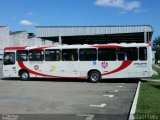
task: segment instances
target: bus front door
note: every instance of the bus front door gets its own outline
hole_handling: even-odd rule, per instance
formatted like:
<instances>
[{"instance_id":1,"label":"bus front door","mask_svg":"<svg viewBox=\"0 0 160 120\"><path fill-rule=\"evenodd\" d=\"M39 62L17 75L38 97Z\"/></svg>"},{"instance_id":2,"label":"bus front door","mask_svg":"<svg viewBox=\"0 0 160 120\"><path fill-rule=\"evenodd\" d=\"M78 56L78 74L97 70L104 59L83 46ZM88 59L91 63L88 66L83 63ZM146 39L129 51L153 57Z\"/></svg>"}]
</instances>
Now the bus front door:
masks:
<instances>
[{"instance_id":1,"label":"bus front door","mask_svg":"<svg viewBox=\"0 0 160 120\"><path fill-rule=\"evenodd\" d=\"M6 52L4 53L3 66L3 76L6 77L17 77L17 74L15 64L15 52Z\"/></svg>"}]
</instances>

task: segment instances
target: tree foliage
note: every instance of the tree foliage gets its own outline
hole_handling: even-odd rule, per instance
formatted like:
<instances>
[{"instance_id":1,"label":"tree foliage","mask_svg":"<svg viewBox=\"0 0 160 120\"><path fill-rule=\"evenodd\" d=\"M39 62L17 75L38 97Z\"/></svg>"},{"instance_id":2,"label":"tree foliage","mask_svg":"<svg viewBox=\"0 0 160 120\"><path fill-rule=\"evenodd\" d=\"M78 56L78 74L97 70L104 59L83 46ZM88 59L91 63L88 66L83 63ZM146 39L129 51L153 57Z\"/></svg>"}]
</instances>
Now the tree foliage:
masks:
<instances>
[{"instance_id":1,"label":"tree foliage","mask_svg":"<svg viewBox=\"0 0 160 120\"><path fill-rule=\"evenodd\" d=\"M153 42L153 46L160 46L160 36L159 36L155 38Z\"/></svg>"},{"instance_id":2,"label":"tree foliage","mask_svg":"<svg viewBox=\"0 0 160 120\"><path fill-rule=\"evenodd\" d=\"M156 51L155 58L155 62L157 63L159 59L160 61L160 36L159 36L155 38L153 42L153 50Z\"/></svg>"}]
</instances>

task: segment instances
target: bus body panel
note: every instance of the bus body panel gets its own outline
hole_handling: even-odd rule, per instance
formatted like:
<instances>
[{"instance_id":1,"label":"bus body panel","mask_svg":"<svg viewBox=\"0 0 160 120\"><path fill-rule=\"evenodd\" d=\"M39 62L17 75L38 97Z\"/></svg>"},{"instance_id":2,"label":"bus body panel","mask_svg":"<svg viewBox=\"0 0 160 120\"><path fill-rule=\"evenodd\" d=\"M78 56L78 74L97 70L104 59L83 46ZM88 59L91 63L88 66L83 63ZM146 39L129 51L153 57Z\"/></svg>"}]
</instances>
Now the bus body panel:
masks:
<instances>
[{"instance_id":1,"label":"bus body panel","mask_svg":"<svg viewBox=\"0 0 160 120\"><path fill-rule=\"evenodd\" d=\"M61 61L63 60L57 61L22 61L24 62L20 61L21 62L15 60L15 64L9 65L3 65L3 76L6 77L19 77L19 71L22 69L27 70L29 73L30 77L36 77L57 78L88 78L88 72L92 70L96 70L100 72L101 74L102 79L107 78L135 78L148 77L152 76L153 73L152 68L152 57L151 46L146 45L148 44L142 43L144 44L117 44L95 45L80 45L76 47L74 45L72 46L67 46L47 47L20 47L24 50L42 49L43 50L58 49L62 50L63 49L73 49L78 48L76 49L87 48L104 48L109 46L114 47L113 48L118 46L119 47L121 46L125 48L126 47L146 47L147 49L147 60L143 61L138 60L134 61L129 60L117 61L119 60L111 61L100 61L96 60L90 61L79 61L81 60L75 61ZM16 52L18 49L12 47L10 48L6 48L4 52L6 53L10 52L14 52L15 54L15 58L17 57Z\"/></svg>"}]
</instances>

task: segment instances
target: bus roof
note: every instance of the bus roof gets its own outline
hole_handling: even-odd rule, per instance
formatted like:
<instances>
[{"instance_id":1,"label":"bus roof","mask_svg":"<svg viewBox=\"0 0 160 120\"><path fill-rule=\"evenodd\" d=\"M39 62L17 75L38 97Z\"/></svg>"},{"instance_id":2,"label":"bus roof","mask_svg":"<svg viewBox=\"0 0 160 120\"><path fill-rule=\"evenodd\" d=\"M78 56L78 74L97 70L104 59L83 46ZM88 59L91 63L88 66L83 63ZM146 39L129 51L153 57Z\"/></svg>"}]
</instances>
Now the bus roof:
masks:
<instances>
[{"instance_id":1,"label":"bus roof","mask_svg":"<svg viewBox=\"0 0 160 120\"><path fill-rule=\"evenodd\" d=\"M72 48L112 48L127 47L140 47L145 46L143 47L151 46L151 44L149 43L124 43L116 44L118 43L115 43L111 44L96 44L88 45L90 44L76 45L65 45L49 46L23 46L11 47L7 47L3 50L10 50L8 51L13 50L36 50L51 49L57 48L60 49L65 48L65 49L69 48L67 49Z\"/></svg>"}]
</instances>

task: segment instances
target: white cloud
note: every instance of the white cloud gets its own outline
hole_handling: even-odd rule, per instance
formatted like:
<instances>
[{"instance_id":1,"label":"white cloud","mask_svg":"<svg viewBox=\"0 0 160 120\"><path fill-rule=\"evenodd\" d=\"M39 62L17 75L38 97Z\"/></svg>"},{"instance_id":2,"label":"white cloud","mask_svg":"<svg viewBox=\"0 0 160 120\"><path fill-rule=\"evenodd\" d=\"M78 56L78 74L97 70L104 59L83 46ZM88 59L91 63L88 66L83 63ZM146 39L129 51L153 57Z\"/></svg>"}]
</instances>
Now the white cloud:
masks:
<instances>
[{"instance_id":1,"label":"white cloud","mask_svg":"<svg viewBox=\"0 0 160 120\"><path fill-rule=\"evenodd\" d=\"M110 7L120 8L126 11L132 10L136 10L140 9L141 2L139 1L126 2L125 0L96 0L95 3L95 5L99 6Z\"/></svg>"},{"instance_id":2,"label":"white cloud","mask_svg":"<svg viewBox=\"0 0 160 120\"><path fill-rule=\"evenodd\" d=\"M27 20L22 20L21 22L20 20L20 25L31 26L35 25L34 24L34 23Z\"/></svg>"},{"instance_id":3,"label":"white cloud","mask_svg":"<svg viewBox=\"0 0 160 120\"><path fill-rule=\"evenodd\" d=\"M125 4L127 5L124 5L124 9L127 10L135 10L140 9L140 4L142 4L138 1L132 1L134 2L129 2Z\"/></svg>"}]
</instances>

